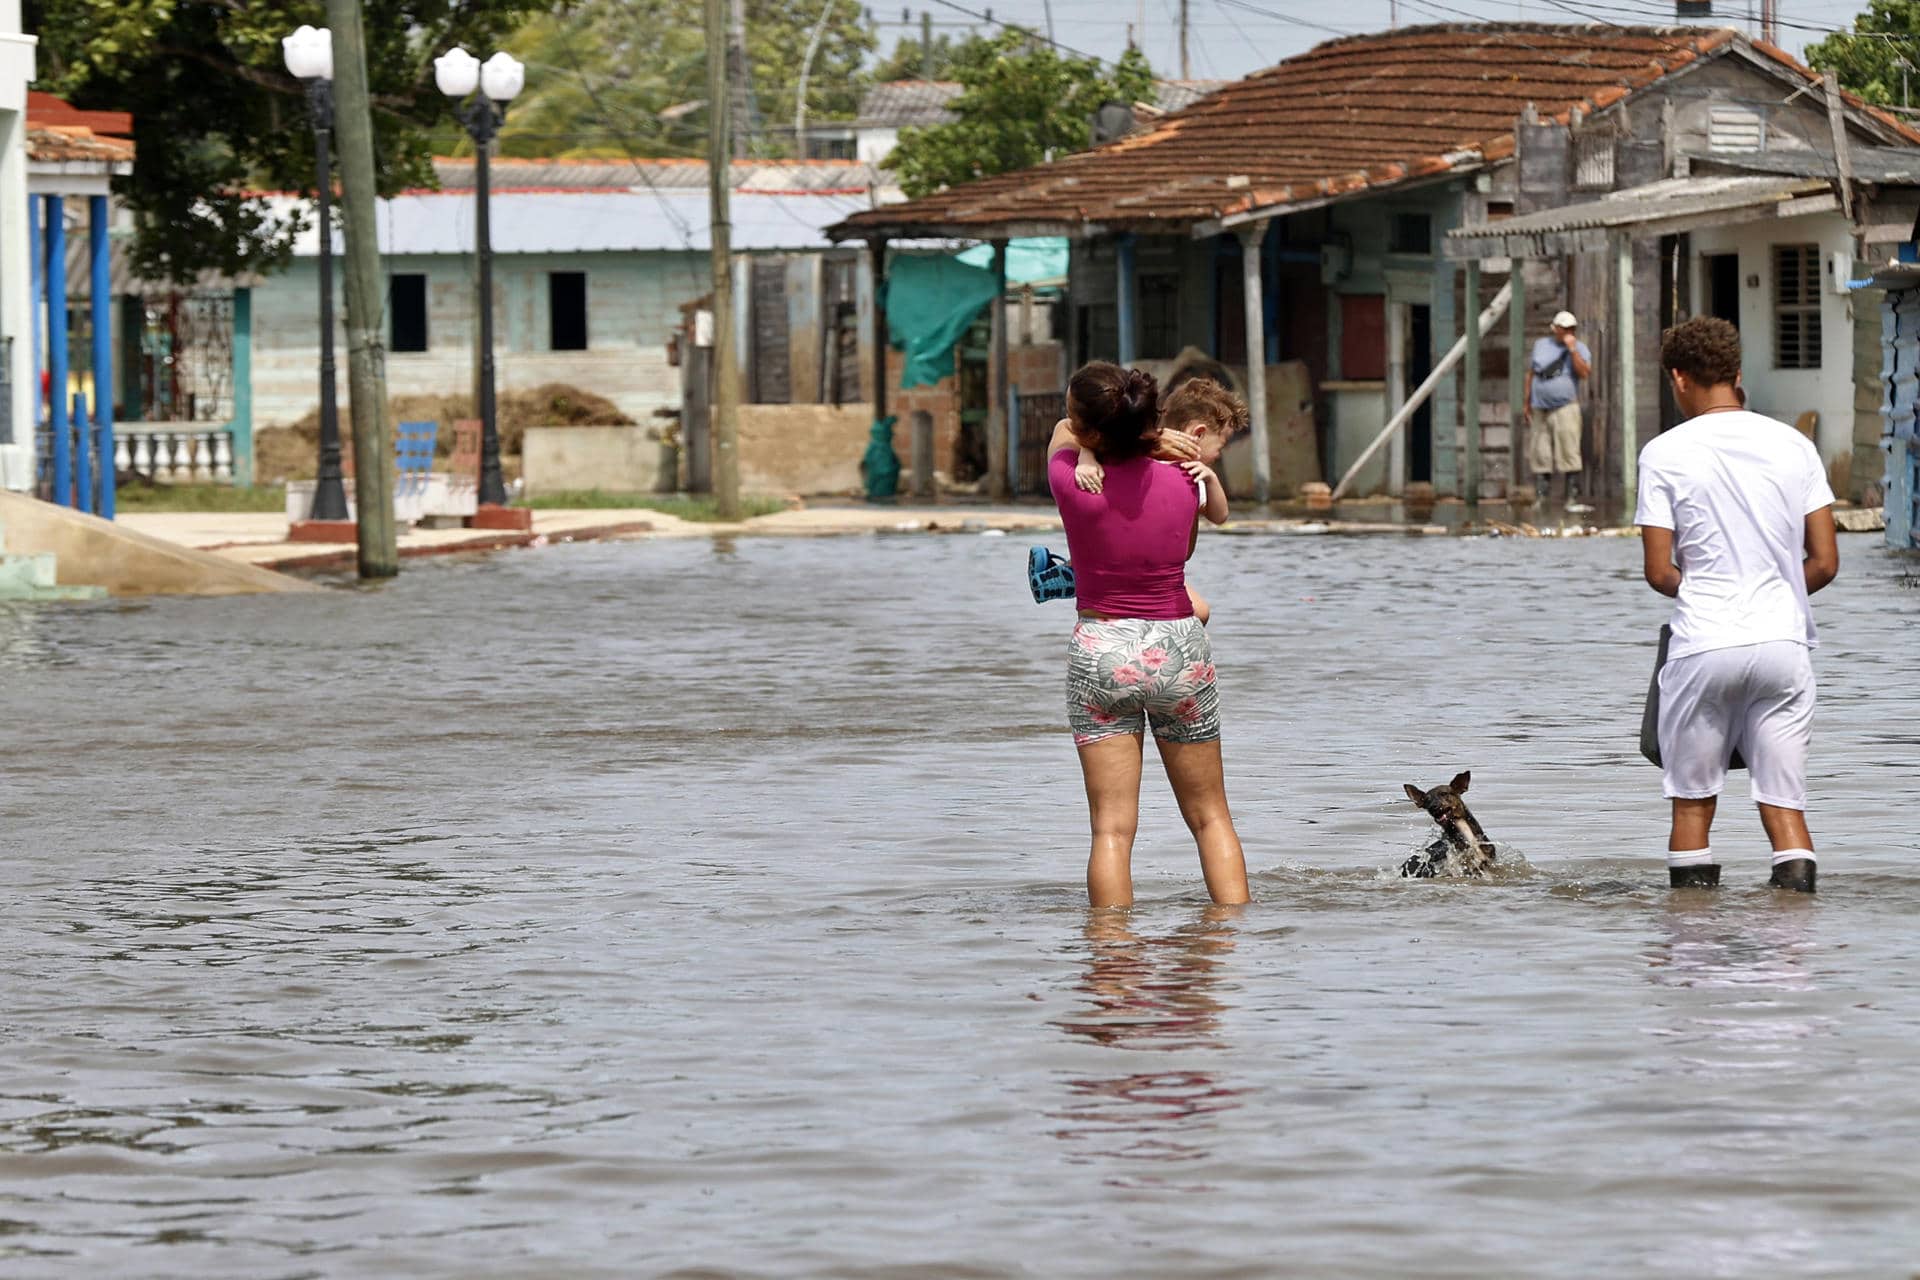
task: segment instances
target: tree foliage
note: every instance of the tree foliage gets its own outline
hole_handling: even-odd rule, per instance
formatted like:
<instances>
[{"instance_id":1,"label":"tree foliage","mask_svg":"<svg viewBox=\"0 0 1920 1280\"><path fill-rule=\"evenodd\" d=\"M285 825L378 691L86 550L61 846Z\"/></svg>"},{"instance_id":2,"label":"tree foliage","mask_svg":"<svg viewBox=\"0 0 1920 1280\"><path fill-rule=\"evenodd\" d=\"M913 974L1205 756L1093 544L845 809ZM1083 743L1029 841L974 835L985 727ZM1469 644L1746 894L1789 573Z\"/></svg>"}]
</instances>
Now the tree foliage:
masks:
<instances>
[{"instance_id":1,"label":"tree foliage","mask_svg":"<svg viewBox=\"0 0 1920 1280\"><path fill-rule=\"evenodd\" d=\"M702 4L695 0L583 0L569 9L539 17L526 24L510 47L529 65L529 90L516 103L502 137L502 148L512 155L704 155L706 130L706 67ZM854 1L748 0L746 12L748 77L754 105L752 128L755 154L793 154L792 132L801 67L815 26L827 15L806 85L809 121L853 118L870 77L861 67L876 42Z\"/></svg>"},{"instance_id":2,"label":"tree foliage","mask_svg":"<svg viewBox=\"0 0 1920 1280\"><path fill-rule=\"evenodd\" d=\"M1806 48L1808 63L1821 71L1833 71L1842 85L1868 101L1888 105L1904 105L1902 62L1907 62L1908 91L1920 91L1920 73L1911 69L1920 66L1920 0L1872 0L1868 8L1855 19L1853 31L1836 33Z\"/></svg>"},{"instance_id":3,"label":"tree foliage","mask_svg":"<svg viewBox=\"0 0 1920 1280\"><path fill-rule=\"evenodd\" d=\"M959 118L948 124L902 130L900 143L883 164L897 173L905 193L916 197L969 180L1039 164L1056 155L1086 149L1092 142L1092 117L1103 103L1152 101L1155 81L1144 55L1131 46L1110 73L1097 59L1067 56L1021 31L1009 30L997 36L969 41L955 49L951 75L965 87L950 106Z\"/></svg>"},{"instance_id":4,"label":"tree foliage","mask_svg":"<svg viewBox=\"0 0 1920 1280\"><path fill-rule=\"evenodd\" d=\"M132 177L118 181L116 192L137 217L134 268L147 278L187 282L204 270L235 274L273 270L289 260L297 219L275 217L259 190L310 191L314 180L313 142L305 111L303 86L284 70L280 39L303 23L325 25L324 5L310 0L27 0L26 19L41 41L41 85L84 108L132 111L138 157ZM433 85L432 57L457 43L485 56L538 0L365 0L368 72L375 101L376 153L384 192L432 182L425 127L450 116L450 105Z\"/></svg>"},{"instance_id":5,"label":"tree foliage","mask_svg":"<svg viewBox=\"0 0 1920 1280\"><path fill-rule=\"evenodd\" d=\"M899 39L892 54L881 61L874 70L873 79L879 83L920 79L927 75L927 61L923 55L923 43L918 37L908 36ZM955 62L963 45L980 38L974 37L958 41L945 34L934 36L931 42L933 55L931 77L936 80L951 80Z\"/></svg>"}]
</instances>

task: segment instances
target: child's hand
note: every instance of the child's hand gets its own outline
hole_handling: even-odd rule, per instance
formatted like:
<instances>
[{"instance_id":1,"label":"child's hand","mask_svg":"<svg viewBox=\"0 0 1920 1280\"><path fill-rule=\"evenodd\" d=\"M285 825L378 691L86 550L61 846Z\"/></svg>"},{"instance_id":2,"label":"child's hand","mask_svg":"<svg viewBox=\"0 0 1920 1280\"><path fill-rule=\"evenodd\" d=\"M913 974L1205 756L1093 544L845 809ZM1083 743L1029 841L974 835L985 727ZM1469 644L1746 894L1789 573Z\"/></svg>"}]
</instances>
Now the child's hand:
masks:
<instances>
[{"instance_id":1,"label":"child's hand","mask_svg":"<svg viewBox=\"0 0 1920 1280\"><path fill-rule=\"evenodd\" d=\"M1204 484L1211 485L1217 488L1219 484L1218 478L1212 468L1198 461L1189 461L1178 464L1197 485Z\"/></svg>"},{"instance_id":2,"label":"child's hand","mask_svg":"<svg viewBox=\"0 0 1920 1280\"><path fill-rule=\"evenodd\" d=\"M1075 468L1075 481L1078 488L1091 494L1099 494L1103 491L1104 481L1104 467L1096 460L1086 460L1078 463Z\"/></svg>"}]
</instances>

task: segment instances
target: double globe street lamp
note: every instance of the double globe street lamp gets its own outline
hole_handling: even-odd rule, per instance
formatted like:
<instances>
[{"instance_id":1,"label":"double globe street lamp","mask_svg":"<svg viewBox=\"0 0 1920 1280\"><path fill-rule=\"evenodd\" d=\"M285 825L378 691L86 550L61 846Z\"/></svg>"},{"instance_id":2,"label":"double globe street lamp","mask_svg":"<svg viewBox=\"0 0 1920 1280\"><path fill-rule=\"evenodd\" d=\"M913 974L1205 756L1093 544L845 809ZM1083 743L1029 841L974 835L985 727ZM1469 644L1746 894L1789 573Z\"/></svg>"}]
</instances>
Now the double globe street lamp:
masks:
<instances>
[{"instance_id":1,"label":"double globe street lamp","mask_svg":"<svg viewBox=\"0 0 1920 1280\"><path fill-rule=\"evenodd\" d=\"M334 333L334 296L332 276L333 238L331 211L330 137L333 125L333 54L330 30L303 25L282 41L286 69L305 84L311 125L315 136L321 330L319 463L310 520L347 522L349 514L344 485L337 402Z\"/></svg>"},{"instance_id":2,"label":"double globe street lamp","mask_svg":"<svg viewBox=\"0 0 1920 1280\"><path fill-rule=\"evenodd\" d=\"M495 53L483 63L459 46L434 59L436 84L444 94L462 104L455 111L476 146L476 236L480 364L477 408L482 424L482 457L477 498L482 506L505 506L507 497L501 469L496 413L489 203L489 156L491 144L504 120L507 103L521 91L525 77L524 65L504 51Z\"/></svg>"}]
</instances>

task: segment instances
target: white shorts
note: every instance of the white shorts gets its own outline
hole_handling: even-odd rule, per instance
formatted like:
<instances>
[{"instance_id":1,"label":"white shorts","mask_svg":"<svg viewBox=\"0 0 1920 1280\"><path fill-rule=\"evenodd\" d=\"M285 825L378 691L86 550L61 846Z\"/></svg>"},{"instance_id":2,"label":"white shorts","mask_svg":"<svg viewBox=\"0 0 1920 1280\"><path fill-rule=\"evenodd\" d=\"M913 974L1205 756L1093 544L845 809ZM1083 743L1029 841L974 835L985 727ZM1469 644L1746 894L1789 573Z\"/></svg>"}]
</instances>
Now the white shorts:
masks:
<instances>
[{"instance_id":1,"label":"white shorts","mask_svg":"<svg viewBox=\"0 0 1920 1280\"><path fill-rule=\"evenodd\" d=\"M1731 754L1737 746L1749 766L1754 802L1795 810L1805 810L1807 761L1817 691L1808 648L1792 641L1775 642L1712 650L1671 660L1662 671L1658 734L1664 769L1664 794L1669 798L1696 799L1718 796L1724 787Z\"/></svg>"}]
</instances>

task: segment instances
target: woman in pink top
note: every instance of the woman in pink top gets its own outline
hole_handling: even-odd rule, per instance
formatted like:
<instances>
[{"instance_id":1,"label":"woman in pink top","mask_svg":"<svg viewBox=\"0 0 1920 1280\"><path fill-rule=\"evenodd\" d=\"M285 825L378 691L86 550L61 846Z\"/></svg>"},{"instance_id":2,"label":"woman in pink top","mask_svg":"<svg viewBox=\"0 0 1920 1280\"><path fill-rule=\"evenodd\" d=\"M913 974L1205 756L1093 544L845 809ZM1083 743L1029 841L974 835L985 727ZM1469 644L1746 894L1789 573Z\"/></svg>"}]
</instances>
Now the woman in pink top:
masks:
<instances>
[{"instance_id":1,"label":"woman in pink top","mask_svg":"<svg viewBox=\"0 0 1920 1280\"><path fill-rule=\"evenodd\" d=\"M1206 885L1215 903L1243 903L1249 899L1242 849L1232 822L1224 788L1217 693L1209 637L1194 615L1183 574L1195 540L1200 499L1190 476L1149 456L1159 440L1157 387L1151 375L1096 361L1074 374L1067 397L1068 418L1056 432L1048 466L1049 484L1062 517L1074 568L1079 619L1069 646L1067 705L1088 794L1092 832L1087 891L1096 908L1132 904L1130 857L1137 824L1145 729L1150 725L1183 815L1197 840ZM1075 485L1077 448L1091 448L1106 471L1100 493L1089 493Z\"/></svg>"}]
</instances>

